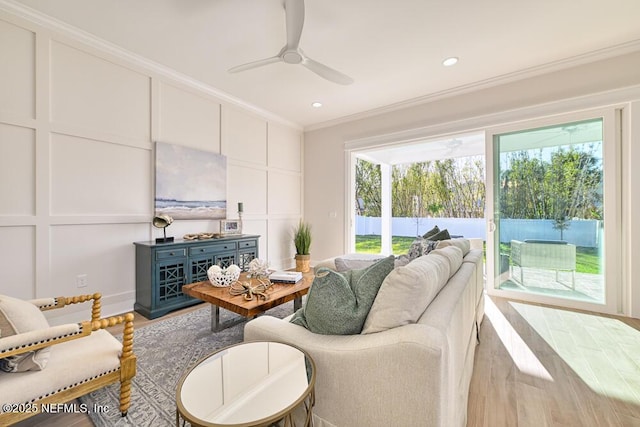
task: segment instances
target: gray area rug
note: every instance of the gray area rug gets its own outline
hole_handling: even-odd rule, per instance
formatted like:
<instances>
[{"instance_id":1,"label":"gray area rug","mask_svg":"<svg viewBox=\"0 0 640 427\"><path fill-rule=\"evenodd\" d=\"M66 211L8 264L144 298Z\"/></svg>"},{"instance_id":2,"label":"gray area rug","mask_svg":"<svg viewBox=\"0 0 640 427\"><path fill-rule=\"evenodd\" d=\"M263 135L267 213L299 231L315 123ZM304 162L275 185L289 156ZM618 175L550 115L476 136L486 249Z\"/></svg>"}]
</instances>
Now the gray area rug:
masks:
<instances>
[{"instance_id":1,"label":"gray area rug","mask_svg":"<svg viewBox=\"0 0 640 427\"><path fill-rule=\"evenodd\" d=\"M80 401L92 409L94 404L109 408L109 412L88 414L97 427L126 426L174 426L176 413L175 397L177 384L184 372L193 366L198 360L220 348L243 341L244 322L217 333L212 332L210 328L210 304L202 304L202 308L186 314L160 321L134 330L134 352L137 356L137 373L132 382L132 401L127 417L121 417L119 410L119 384L112 385L81 397ZM293 303L289 302L267 311L266 315L282 318L293 313ZM222 322L237 316L225 310L221 310Z\"/></svg>"}]
</instances>

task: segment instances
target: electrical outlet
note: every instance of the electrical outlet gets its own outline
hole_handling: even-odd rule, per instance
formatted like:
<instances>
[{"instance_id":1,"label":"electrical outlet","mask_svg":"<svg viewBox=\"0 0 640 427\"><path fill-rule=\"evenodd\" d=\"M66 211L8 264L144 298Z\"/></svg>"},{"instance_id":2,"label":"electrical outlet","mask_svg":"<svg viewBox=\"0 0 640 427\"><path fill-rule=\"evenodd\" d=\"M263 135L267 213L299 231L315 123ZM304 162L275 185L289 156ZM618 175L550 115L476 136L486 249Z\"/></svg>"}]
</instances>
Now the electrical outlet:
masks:
<instances>
[{"instance_id":1,"label":"electrical outlet","mask_svg":"<svg viewBox=\"0 0 640 427\"><path fill-rule=\"evenodd\" d=\"M80 288L87 287L87 275L85 274L79 274L81 275L77 275L76 280L77 287Z\"/></svg>"}]
</instances>

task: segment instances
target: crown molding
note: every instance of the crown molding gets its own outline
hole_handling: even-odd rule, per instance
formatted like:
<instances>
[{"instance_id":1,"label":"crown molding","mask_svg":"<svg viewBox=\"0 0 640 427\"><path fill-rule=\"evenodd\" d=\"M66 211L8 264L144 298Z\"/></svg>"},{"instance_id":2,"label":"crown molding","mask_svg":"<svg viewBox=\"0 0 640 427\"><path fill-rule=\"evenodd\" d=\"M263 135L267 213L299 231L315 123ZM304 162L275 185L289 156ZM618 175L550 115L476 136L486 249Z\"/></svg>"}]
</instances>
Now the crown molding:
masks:
<instances>
[{"instance_id":1,"label":"crown molding","mask_svg":"<svg viewBox=\"0 0 640 427\"><path fill-rule=\"evenodd\" d=\"M587 111L606 106L619 107L635 99L640 99L640 85L626 87L545 103L451 121L423 127L414 128L396 132L353 139L344 142L344 148L348 151L354 151L402 144L446 136L447 137L461 133L483 131L488 127L502 126L532 119L538 117L547 117L565 113L569 111Z\"/></svg>"},{"instance_id":2,"label":"crown molding","mask_svg":"<svg viewBox=\"0 0 640 427\"><path fill-rule=\"evenodd\" d=\"M98 37L90 33L13 0L0 0L0 10L4 11L48 30L59 33L76 41L130 63L134 64L148 72L176 81L214 97L229 104L245 109L270 121L276 122L302 131L304 127L300 125L254 105L232 95L142 56L127 50L122 47Z\"/></svg>"},{"instance_id":3,"label":"crown molding","mask_svg":"<svg viewBox=\"0 0 640 427\"><path fill-rule=\"evenodd\" d=\"M433 102L443 99L526 79L610 58L640 51L640 39L593 51L572 57L494 77L465 85L459 86L434 93L362 112L349 115L304 127L305 132L313 131L384 114Z\"/></svg>"}]
</instances>

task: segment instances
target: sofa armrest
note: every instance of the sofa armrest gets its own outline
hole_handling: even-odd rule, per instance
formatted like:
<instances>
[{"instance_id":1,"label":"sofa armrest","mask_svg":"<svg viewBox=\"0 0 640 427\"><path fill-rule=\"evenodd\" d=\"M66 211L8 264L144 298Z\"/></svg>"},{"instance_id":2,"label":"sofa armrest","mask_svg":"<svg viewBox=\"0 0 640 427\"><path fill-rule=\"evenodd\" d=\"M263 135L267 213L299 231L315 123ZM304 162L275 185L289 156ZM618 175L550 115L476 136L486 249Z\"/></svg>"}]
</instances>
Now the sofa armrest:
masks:
<instances>
[{"instance_id":1,"label":"sofa armrest","mask_svg":"<svg viewBox=\"0 0 640 427\"><path fill-rule=\"evenodd\" d=\"M62 308L67 305L87 302L88 301L92 301L91 321L96 321L100 319L101 315L101 293L95 293L93 294L87 294L69 297L46 298L31 300L30 302L38 307L43 311Z\"/></svg>"},{"instance_id":2,"label":"sofa armrest","mask_svg":"<svg viewBox=\"0 0 640 427\"><path fill-rule=\"evenodd\" d=\"M425 333L424 329L431 327L424 325L410 325L372 334L342 335L324 335L314 333L301 326L291 323L286 319L281 319L271 316L265 315L252 320L245 325L244 334L244 341L269 340L288 342L306 348L313 348L320 351L324 350L332 352L341 351L359 351L364 349L396 344L400 342L414 343L438 351L446 343L443 334L434 328L432 332Z\"/></svg>"},{"instance_id":3,"label":"sofa armrest","mask_svg":"<svg viewBox=\"0 0 640 427\"><path fill-rule=\"evenodd\" d=\"M132 353L133 347L134 325L133 323L134 317L133 313L126 313L126 314L98 320L91 323L91 330L94 331L114 326L119 324L123 324L123 336L122 340L123 346L123 353L122 357L127 357Z\"/></svg>"},{"instance_id":4,"label":"sofa armrest","mask_svg":"<svg viewBox=\"0 0 640 427\"><path fill-rule=\"evenodd\" d=\"M133 352L134 324L133 323L134 317L133 313L127 313L120 316L115 316L91 322L91 327L92 331L114 326L118 324L123 324L122 352L120 356L121 364L121 377L122 381L132 379L136 374L136 362L137 358ZM130 394L130 384L127 383L127 393ZM121 412L123 410L121 405Z\"/></svg>"},{"instance_id":5,"label":"sofa armrest","mask_svg":"<svg viewBox=\"0 0 640 427\"><path fill-rule=\"evenodd\" d=\"M0 358L6 357L40 349L55 344L84 336L89 335L91 331L90 325L86 322L81 324L79 323L66 324L27 332L5 337L0 339Z\"/></svg>"},{"instance_id":6,"label":"sofa armrest","mask_svg":"<svg viewBox=\"0 0 640 427\"><path fill-rule=\"evenodd\" d=\"M445 366L449 346L442 332L428 325L412 324L373 334L340 336L315 334L300 326L269 316L261 316L247 323L244 330L244 341L264 340L290 343L308 352L314 360L318 371L316 383L316 406L313 412L323 419L337 425L381 425L381 420L393 420L395 425L441 425L441 417L444 412L440 396L448 396L446 376L450 374ZM386 397L382 400L378 397L382 395Z\"/></svg>"},{"instance_id":7,"label":"sofa armrest","mask_svg":"<svg viewBox=\"0 0 640 427\"><path fill-rule=\"evenodd\" d=\"M89 335L94 331L124 323L123 346L123 354L132 352L133 344L133 314L129 313L123 316L117 316L90 322L73 323L49 327L50 328L40 329L5 337L0 339L0 358L3 358L36 350Z\"/></svg>"},{"instance_id":8,"label":"sofa armrest","mask_svg":"<svg viewBox=\"0 0 640 427\"><path fill-rule=\"evenodd\" d=\"M59 307L58 302L59 298L42 298L38 299L34 299L28 300L28 302L36 306L41 310L43 311L52 309L57 308Z\"/></svg>"}]
</instances>

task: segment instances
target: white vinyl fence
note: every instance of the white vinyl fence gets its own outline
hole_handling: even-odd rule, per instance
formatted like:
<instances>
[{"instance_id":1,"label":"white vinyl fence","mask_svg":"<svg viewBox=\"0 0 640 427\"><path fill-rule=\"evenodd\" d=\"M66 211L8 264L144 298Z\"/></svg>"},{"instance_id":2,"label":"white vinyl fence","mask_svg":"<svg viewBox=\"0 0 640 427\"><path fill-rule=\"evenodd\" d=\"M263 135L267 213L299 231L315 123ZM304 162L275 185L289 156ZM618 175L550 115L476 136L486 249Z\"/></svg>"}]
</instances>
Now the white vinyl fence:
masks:
<instances>
[{"instance_id":1,"label":"white vinyl fence","mask_svg":"<svg viewBox=\"0 0 640 427\"><path fill-rule=\"evenodd\" d=\"M425 233L436 225L441 229L447 229L451 235L469 238L480 238L485 242L487 233L485 218L403 218L393 217L392 222L392 235L414 237ZM554 220L503 219L499 223L500 242L507 242L514 240L538 239L551 240L560 240L560 231L553 228ZM586 247L599 247L602 241L602 221L594 220L571 220L568 228L563 231L562 239L577 246ZM381 228L379 217L368 217L356 216L356 235L379 235Z\"/></svg>"}]
</instances>

